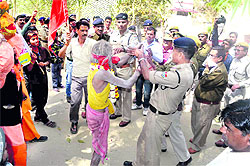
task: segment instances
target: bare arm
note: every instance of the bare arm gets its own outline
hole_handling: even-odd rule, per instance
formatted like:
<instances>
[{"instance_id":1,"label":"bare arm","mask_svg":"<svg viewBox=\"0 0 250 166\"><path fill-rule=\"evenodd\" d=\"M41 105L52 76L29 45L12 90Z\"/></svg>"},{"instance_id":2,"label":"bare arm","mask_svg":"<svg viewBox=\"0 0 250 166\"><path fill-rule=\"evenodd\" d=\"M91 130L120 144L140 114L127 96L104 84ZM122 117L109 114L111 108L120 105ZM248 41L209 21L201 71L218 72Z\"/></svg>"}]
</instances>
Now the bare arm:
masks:
<instances>
[{"instance_id":1,"label":"bare arm","mask_svg":"<svg viewBox=\"0 0 250 166\"><path fill-rule=\"evenodd\" d=\"M125 88L131 88L136 81L140 74L139 71L135 71L135 73L127 80L122 79L117 77L113 75L109 72L104 70L99 70L94 77L94 79L102 80L103 81L108 82L114 85ZM96 91L98 90L95 87Z\"/></svg>"},{"instance_id":2,"label":"bare arm","mask_svg":"<svg viewBox=\"0 0 250 166\"><path fill-rule=\"evenodd\" d=\"M70 33L67 33L66 37L66 41L64 45L60 50L58 54L59 57L64 58L65 58L65 54L68 46L69 46L71 40L71 36Z\"/></svg>"}]
</instances>

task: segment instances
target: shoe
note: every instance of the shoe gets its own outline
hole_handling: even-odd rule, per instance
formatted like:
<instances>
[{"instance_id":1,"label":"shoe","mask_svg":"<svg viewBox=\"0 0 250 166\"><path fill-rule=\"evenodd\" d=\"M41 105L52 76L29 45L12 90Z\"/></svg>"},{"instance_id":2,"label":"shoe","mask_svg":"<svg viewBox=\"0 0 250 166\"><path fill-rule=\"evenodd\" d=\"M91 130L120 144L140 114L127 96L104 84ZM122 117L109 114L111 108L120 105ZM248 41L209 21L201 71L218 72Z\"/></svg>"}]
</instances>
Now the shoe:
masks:
<instances>
[{"instance_id":1,"label":"shoe","mask_svg":"<svg viewBox=\"0 0 250 166\"><path fill-rule=\"evenodd\" d=\"M190 154L194 154L200 151L194 150L194 149L190 147L188 150Z\"/></svg>"},{"instance_id":2,"label":"shoe","mask_svg":"<svg viewBox=\"0 0 250 166\"><path fill-rule=\"evenodd\" d=\"M123 166L133 166L133 163L130 161L124 161Z\"/></svg>"},{"instance_id":3,"label":"shoe","mask_svg":"<svg viewBox=\"0 0 250 166\"><path fill-rule=\"evenodd\" d=\"M123 115L119 115L111 114L109 118L111 119L115 119L122 116Z\"/></svg>"},{"instance_id":4,"label":"shoe","mask_svg":"<svg viewBox=\"0 0 250 166\"><path fill-rule=\"evenodd\" d=\"M49 127L54 128L58 125L55 124L57 123L49 120L49 121L45 123L43 124Z\"/></svg>"},{"instance_id":5,"label":"shoe","mask_svg":"<svg viewBox=\"0 0 250 166\"><path fill-rule=\"evenodd\" d=\"M161 149L161 152L166 152L168 150L166 149Z\"/></svg>"},{"instance_id":6,"label":"shoe","mask_svg":"<svg viewBox=\"0 0 250 166\"><path fill-rule=\"evenodd\" d=\"M179 166L186 166L192 161L192 157L190 157L187 161L183 162L180 162L176 165Z\"/></svg>"},{"instance_id":7,"label":"shoe","mask_svg":"<svg viewBox=\"0 0 250 166\"><path fill-rule=\"evenodd\" d=\"M165 137L169 137L169 134L164 134Z\"/></svg>"},{"instance_id":8,"label":"shoe","mask_svg":"<svg viewBox=\"0 0 250 166\"><path fill-rule=\"evenodd\" d=\"M126 121L122 121L119 123L119 127L123 127L127 126L130 122L131 121L125 122Z\"/></svg>"},{"instance_id":9,"label":"shoe","mask_svg":"<svg viewBox=\"0 0 250 166\"><path fill-rule=\"evenodd\" d=\"M143 115L146 116L147 116L148 112L148 108L144 108L143 111Z\"/></svg>"},{"instance_id":10,"label":"shoe","mask_svg":"<svg viewBox=\"0 0 250 166\"><path fill-rule=\"evenodd\" d=\"M81 115L83 119L86 119L86 112L82 112Z\"/></svg>"},{"instance_id":11,"label":"shoe","mask_svg":"<svg viewBox=\"0 0 250 166\"><path fill-rule=\"evenodd\" d=\"M137 104L133 104L131 110L133 110L142 109L142 105L138 106Z\"/></svg>"},{"instance_id":12,"label":"shoe","mask_svg":"<svg viewBox=\"0 0 250 166\"><path fill-rule=\"evenodd\" d=\"M67 96L66 99L69 104L71 101L71 96Z\"/></svg>"},{"instance_id":13,"label":"shoe","mask_svg":"<svg viewBox=\"0 0 250 166\"><path fill-rule=\"evenodd\" d=\"M188 141L191 143L193 143L193 139L192 138Z\"/></svg>"},{"instance_id":14,"label":"shoe","mask_svg":"<svg viewBox=\"0 0 250 166\"><path fill-rule=\"evenodd\" d=\"M29 141L30 143L37 142L44 142L48 140L48 137L46 136L40 136L40 138L39 139L35 137L35 138Z\"/></svg>"},{"instance_id":15,"label":"shoe","mask_svg":"<svg viewBox=\"0 0 250 166\"><path fill-rule=\"evenodd\" d=\"M215 134L222 135L222 132L220 130L214 129L211 131Z\"/></svg>"},{"instance_id":16,"label":"shoe","mask_svg":"<svg viewBox=\"0 0 250 166\"><path fill-rule=\"evenodd\" d=\"M224 148L228 147L225 143L224 141L220 140L216 142L215 141L215 145L218 147L222 147Z\"/></svg>"},{"instance_id":17,"label":"shoe","mask_svg":"<svg viewBox=\"0 0 250 166\"><path fill-rule=\"evenodd\" d=\"M57 88L53 88L53 89L55 92L59 92L61 91Z\"/></svg>"},{"instance_id":18,"label":"shoe","mask_svg":"<svg viewBox=\"0 0 250 166\"><path fill-rule=\"evenodd\" d=\"M74 122L76 123L72 122L71 126L70 131L72 134L77 134L78 130L78 122Z\"/></svg>"}]
</instances>

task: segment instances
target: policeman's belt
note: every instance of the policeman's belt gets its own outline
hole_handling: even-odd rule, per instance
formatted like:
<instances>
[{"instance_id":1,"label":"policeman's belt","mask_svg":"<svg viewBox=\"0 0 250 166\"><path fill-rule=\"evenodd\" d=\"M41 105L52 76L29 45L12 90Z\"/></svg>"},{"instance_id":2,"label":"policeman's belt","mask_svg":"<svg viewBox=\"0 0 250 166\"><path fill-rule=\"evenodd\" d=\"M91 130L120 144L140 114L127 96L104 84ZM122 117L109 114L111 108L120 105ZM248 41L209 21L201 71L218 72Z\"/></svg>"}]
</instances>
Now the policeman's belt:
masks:
<instances>
[{"instance_id":1,"label":"policeman's belt","mask_svg":"<svg viewBox=\"0 0 250 166\"><path fill-rule=\"evenodd\" d=\"M176 111L172 113L164 113L166 112L157 111L157 110L153 105L152 107L151 103L149 107L150 109L153 113L157 113L158 112L158 114L163 115L167 115L174 114Z\"/></svg>"},{"instance_id":2,"label":"policeman's belt","mask_svg":"<svg viewBox=\"0 0 250 166\"><path fill-rule=\"evenodd\" d=\"M47 40L42 40L40 37L39 40L45 43L49 43L48 42Z\"/></svg>"},{"instance_id":3,"label":"policeman's belt","mask_svg":"<svg viewBox=\"0 0 250 166\"><path fill-rule=\"evenodd\" d=\"M125 68L130 67L130 64L126 64L120 67L121 68Z\"/></svg>"},{"instance_id":4,"label":"policeman's belt","mask_svg":"<svg viewBox=\"0 0 250 166\"><path fill-rule=\"evenodd\" d=\"M73 61L73 59L72 59L68 57L67 56L67 60L71 61L72 63Z\"/></svg>"},{"instance_id":5,"label":"policeman's belt","mask_svg":"<svg viewBox=\"0 0 250 166\"><path fill-rule=\"evenodd\" d=\"M196 98L197 102L205 104L214 105L216 105L220 103L221 102L216 101L212 102L213 101L209 101L202 99L200 99Z\"/></svg>"}]
</instances>

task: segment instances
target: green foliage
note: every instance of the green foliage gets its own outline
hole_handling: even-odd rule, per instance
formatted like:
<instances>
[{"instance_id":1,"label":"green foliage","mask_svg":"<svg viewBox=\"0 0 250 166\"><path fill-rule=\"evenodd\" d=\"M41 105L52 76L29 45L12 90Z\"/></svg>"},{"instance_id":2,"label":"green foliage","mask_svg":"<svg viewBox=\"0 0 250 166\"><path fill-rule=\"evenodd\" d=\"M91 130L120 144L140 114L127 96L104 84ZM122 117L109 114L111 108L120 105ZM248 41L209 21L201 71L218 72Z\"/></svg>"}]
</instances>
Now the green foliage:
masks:
<instances>
[{"instance_id":1,"label":"green foliage","mask_svg":"<svg viewBox=\"0 0 250 166\"><path fill-rule=\"evenodd\" d=\"M118 0L116 5L112 7L111 13L112 12L113 17L117 15L119 13L124 12L128 14L132 25L133 24L134 24L137 17L139 18L140 25L147 19L151 20L155 26L159 26L163 24L167 20L168 16L172 14L172 12L170 9L171 5L170 0Z\"/></svg>"}]
</instances>

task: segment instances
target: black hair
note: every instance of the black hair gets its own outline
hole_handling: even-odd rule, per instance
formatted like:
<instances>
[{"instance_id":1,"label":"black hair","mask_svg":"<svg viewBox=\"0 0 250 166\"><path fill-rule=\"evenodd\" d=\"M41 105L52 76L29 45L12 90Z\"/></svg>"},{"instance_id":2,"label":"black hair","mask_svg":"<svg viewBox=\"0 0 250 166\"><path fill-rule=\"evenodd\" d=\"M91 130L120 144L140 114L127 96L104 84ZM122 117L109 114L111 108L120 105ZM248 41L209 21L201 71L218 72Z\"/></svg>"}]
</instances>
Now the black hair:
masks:
<instances>
[{"instance_id":1,"label":"black hair","mask_svg":"<svg viewBox=\"0 0 250 166\"><path fill-rule=\"evenodd\" d=\"M25 21L26 23L30 20L31 16L27 16L26 18L25 16Z\"/></svg>"},{"instance_id":2,"label":"black hair","mask_svg":"<svg viewBox=\"0 0 250 166\"><path fill-rule=\"evenodd\" d=\"M154 31L154 35L156 35L157 30L153 27L151 26L147 28L147 31Z\"/></svg>"},{"instance_id":3,"label":"black hair","mask_svg":"<svg viewBox=\"0 0 250 166\"><path fill-rule=\"evenodd\" d=\"M112 21L112 18L109 16L108 15L105 19L105 21L108 19Z\"/></svg>"},{"instance_id":4,"label":"black hair","mask_svg":"<svg viewBox=\"0 0 250 166\"><path fill-rule=\"evenodd\" d=\"M213 49L211 50L217 50L217 57L222 57L222 61L224 61L226 55L226 51L224 47L222 46L216 46L211 48Z\"/></svg>"},{"instance_id":5,"label":"black hair","mask_svg":"<svg viewBox=\"0 0 250 166\"><path fill-rule=\"evenodd\" d=\"M17 16L15 21L16 21L20 18L26 18L26 15L24 14L19 15Z\"/></svg>"},{"instance_id":6,"label":"black hair","mask_svg":"<svg viewBox=\"0 0 250 166\"><path fill-rule=\"evenodd\" d=\"M250 134L250 99L246 99L244 100L238 100L238 101L228 105L227 106L221 113L220 120L222 120L225 122L230 122L233 126L241 131L243 136L245 136L248 134Z\"/></svg>"},{"instance_id":7,"label":"black hair","mask_svg":"<svg viewBox=\"0 0 250 166\"><path fill-rule=\"evenodd\" d=\"M76 23L76 27L79 31L81 25L87 26L89 28L90 27L88 22L85 20L81 20Z\"/></svg>"},{"instance_id":8,"label":"black hair","mask_svg":"<svg viewBox=\"0 0 250 166\"><path fill-rule=\"evenodd\" d=\"M194 55L197 50L196 44L195 46L191 46L188 48L183 48L175 46L174 45L175 49L177 49L178 52L183 52L183 53L187 60L188 58L190 60Z\"/></svg>"},{"instance_id":9,"label":"black hair","mask_svg":"<svg viewBox=\"0 0 250 166\"><path fill-rule=\"evenodd\" d=\"M50 18L47 18L44 22L44 24L49 24L50 20Z\"/></svg>"},{"instance_id":10,"label":"black hair","mask_svg":"<svg viewBox=\"0 0 250 166\"><path fill-rule=\"evenodd\" d=\"M88 18L82 18L78 21L87 21L89 24L90 20L89 18Z\"/></svg>"},{"instance_id":11,"label":"black hair","mask_svg":"<svg viewBox=\"0 0 250 166\"><path fill-rule=\"evenodd\" d=\"M31 36L36 35L38 35L32 31L34 30L27 30L24 35L25 42L26 41L29 45L30 41L30 37L31 38L30 35L27 34L33 34Z\"/></svg>"},{"instance_id":12,"label":"black hair","mask_svg":"<svg viewBox=\"0 0 250 166\"><path fill-rule=\"evenodd\" d=\"M229 35L233 34L237 37L235 38L238 38L238 33L236 32L230 32Z\"/></svg>"},{"instance_id":13,"label":"black hair","mask_svg":"<svg viewBox=\"0 0 250 166\"><path fill-rule=\"evenodd\" d=\"M233 43L231 39L224 39L223 42L225 41L229 43L229 44L230 49L233 45Z\"/></svg>"}]
</instances>

